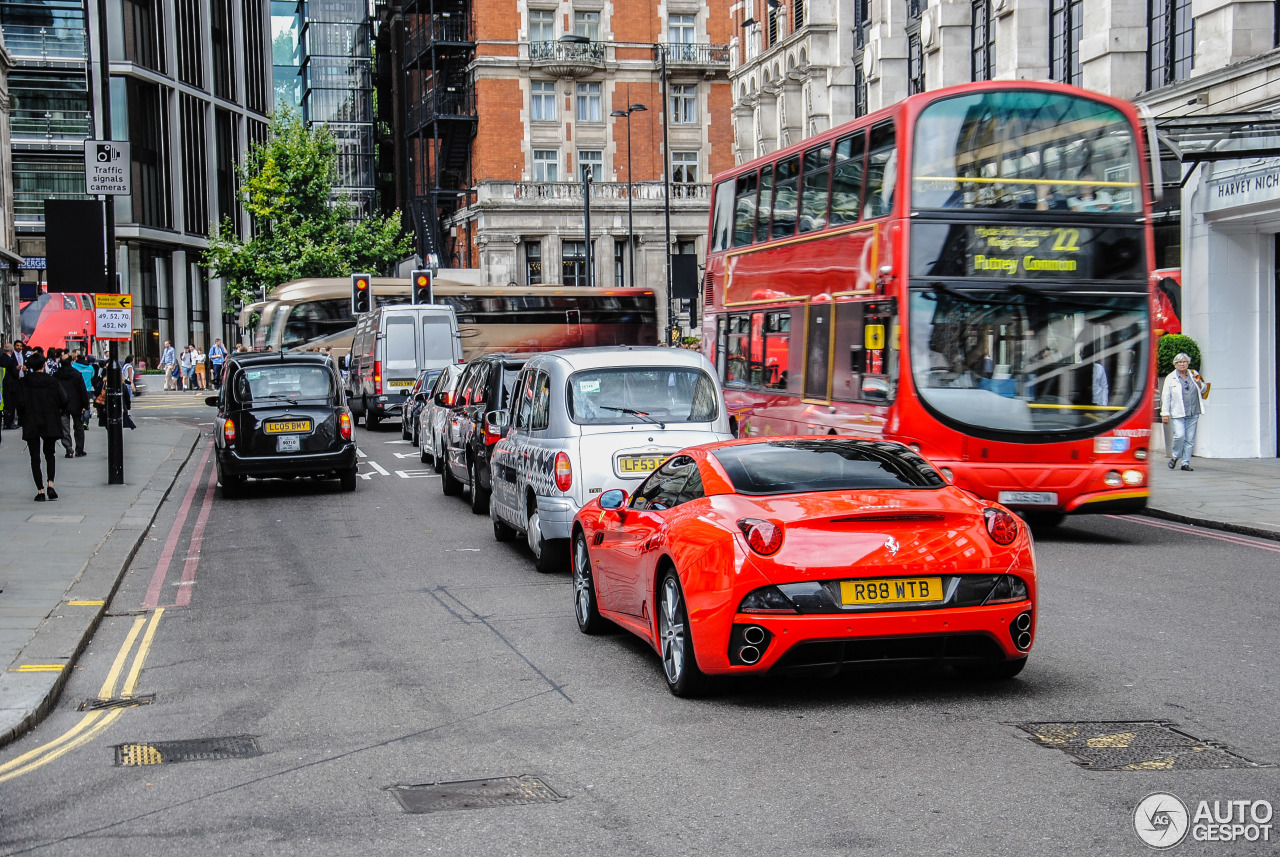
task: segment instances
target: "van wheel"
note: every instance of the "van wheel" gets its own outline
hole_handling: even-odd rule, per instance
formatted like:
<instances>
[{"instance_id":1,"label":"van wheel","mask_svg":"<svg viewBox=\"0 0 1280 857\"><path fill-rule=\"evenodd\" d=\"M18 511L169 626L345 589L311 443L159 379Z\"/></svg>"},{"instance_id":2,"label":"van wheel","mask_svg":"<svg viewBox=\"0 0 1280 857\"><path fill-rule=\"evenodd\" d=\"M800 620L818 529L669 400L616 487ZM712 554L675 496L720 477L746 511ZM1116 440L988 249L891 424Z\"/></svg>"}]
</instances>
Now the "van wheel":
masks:
<instances>
[{"instance_id":1,"label":"van wheel","mask_svg":"<svg viewBox=\"0 0 1280 857\"><path fill-rule=\"evenodd\" d=\"M493 531L495 539L499 542L511 542L515 537L516 531L510 526L496 517L491 505L491 514L493 525Z\"/></svg>"},{"instance_id":2,"label":"van wheel","mask_svg":"<svg viewBox=\"0 0 1280 857\"><path fill-rule=\"evenodd\" d=\"M462 486L459 480L454 476L450 467L446 461L441 472L442 478L442 487L443 493L447 496L456 496L460 495ZM438 464L441 459L437 459Z\"/></svg>"},{"instance_id":3,"label":"van wheel","mask_svg":"<svg viewBox=\"0 0 1280 857\"><path fill-rule=\"evenodd\" d=\"M483 489L479 482L477 465L473 459L469 466L470 492L470 501L471 509L474 514L483 514L489 509L489 493Z\"/></svg>"},{"instance_id":4,"label":"van wheel","mask_svg":"<svg viewBox=\"0 0 1280 857\"><path fill-rule=\"evenodd\" d=\"M358 467L353 467L348 470L343 471L340 475L341 485L342 490L348 492L353 492L356 488Z\"/></svg>"}]
</instances>

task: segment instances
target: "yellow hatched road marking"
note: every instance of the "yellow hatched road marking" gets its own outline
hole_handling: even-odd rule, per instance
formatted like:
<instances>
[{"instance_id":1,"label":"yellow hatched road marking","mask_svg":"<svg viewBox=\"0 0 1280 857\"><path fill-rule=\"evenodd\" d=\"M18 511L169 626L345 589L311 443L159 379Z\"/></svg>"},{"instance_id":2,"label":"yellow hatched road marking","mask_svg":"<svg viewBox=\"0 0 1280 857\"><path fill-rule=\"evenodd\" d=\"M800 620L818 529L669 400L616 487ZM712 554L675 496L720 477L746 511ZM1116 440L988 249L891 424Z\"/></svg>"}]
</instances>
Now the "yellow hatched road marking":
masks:
<instances>
[{"instance_id":1,"label":"yellow hatched road marking","mask_svg":"<svg viewBox=\"0 0 1280 857\"><path fill-rule=\"evenodd\" d=\"M32 771L91 741L119 717L126 709L114 709L110 711L96 711L87 713L78 724L59 737L8 762L0 765L0 783ZM121 648L117 654L99 693L100 699L112 697L129 654L148 620L146 616L139 616L135 620ZM158 608L152 615L149 626L135 655L120 696L130 697L136 688L140 673L165 608Z\"/></svg>"}]
</instances>

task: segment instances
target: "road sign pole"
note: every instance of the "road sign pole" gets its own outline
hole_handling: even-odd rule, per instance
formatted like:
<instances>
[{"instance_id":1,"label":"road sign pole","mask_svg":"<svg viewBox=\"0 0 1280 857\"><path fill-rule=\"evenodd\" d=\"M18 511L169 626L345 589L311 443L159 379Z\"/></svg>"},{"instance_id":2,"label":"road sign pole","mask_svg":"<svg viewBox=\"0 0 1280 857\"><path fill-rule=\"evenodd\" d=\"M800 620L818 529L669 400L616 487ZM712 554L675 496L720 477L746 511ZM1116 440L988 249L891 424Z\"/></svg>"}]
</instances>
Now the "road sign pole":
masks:
<instances>
[{"instance_id":1,"label":"road sign pole","mask_svg":"<svg viewBox=\"0 0 1280 857\"><path fill-rule=\"evenodd\" d=\"M124 484L123 417L123 394L118 342L113 339L109 344L108 363L105 381L107 425L108 484ZM108 36L105 0L97 0L96 6L98 21L98 57L101 110L99 129L103 140L112 140ZM114 217L114 194L105 192L105 232L107 288L117 292ZM55 252L67 252L70 248L50 248ZM127 175L129 166L127 162L123 165Z\"/></svg>"}]
</instances>

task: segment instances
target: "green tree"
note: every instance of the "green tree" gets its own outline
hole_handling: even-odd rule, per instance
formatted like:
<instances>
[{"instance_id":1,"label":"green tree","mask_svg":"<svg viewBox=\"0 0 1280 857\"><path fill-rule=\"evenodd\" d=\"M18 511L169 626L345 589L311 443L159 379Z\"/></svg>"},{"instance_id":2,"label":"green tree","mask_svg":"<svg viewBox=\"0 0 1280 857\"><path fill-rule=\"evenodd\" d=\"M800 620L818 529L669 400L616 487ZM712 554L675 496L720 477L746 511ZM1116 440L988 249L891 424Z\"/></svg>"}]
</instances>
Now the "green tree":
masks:
<instances>
[{"instance_id":1,"label":"green tree","mask_svg":"<svg viewBox=\"0 0 1280 857\"><path fill-rule=\"evenodd\" d=\"M341 199L333 199L331 193L337 173L337 150L335 138L325 127L307 128L297 114L285 109L274 116L267 141L251 148L243 164L238 164L239 198L254 220L255 234L248 242L241 238L229 218L216 227L201 262L216 276L225 278L228 298L248 302L257 298L261 291L298 278L345 276L354 271L383 272L412 249L411 237L401 230L399 212L355 221L353 205Z\"/></svg>"}]
</instances>

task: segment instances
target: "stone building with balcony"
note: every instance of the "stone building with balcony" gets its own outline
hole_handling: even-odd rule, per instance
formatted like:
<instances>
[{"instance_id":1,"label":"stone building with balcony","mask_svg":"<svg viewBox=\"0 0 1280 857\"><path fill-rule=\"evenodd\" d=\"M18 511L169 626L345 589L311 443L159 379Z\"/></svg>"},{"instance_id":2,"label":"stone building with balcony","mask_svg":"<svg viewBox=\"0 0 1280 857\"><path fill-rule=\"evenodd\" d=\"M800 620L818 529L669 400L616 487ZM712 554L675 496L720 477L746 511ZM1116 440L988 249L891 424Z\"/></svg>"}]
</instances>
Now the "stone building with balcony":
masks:
<instances>
[{"instance_id":1,"label":"stone building with balcony","mask_svg":"<svg viewBox=\"0 0 1280 857\"><path fill-rule=\"evenodd\" d=\"M1155 267L1182 271L1182 330L1198 341L1214 389L1196 453L1219 457L1274 457L1280 452L1280 4L1256 0L746 0L733 6L732 72L735 159L743 162L909 96L957 84L992 79L1054 80L1146 104L1154 120L1163 168L1163 198L1155 205Z\"/></svg>"},{"instance_id":2,"label":"stone building with balcony","mask_svg":"<svg viewBox=\"0 0 1280 857\"><path fill-rule=\"evenodd\" d=\"M401 208L412 213L421 255L436 254L442 267L480 267L488 284L550 284L651 287L661 294L665 320L668 253L704 258L711 174L733 164L728 74L729 2L672 0L624 5L596 0L405 0L396 13L384 15L386 44L400 56L397 75L383 78L402 105L401 152L394 167ZM588 202L591 231L586 233Z\"/></svg>"}]
</instances>

